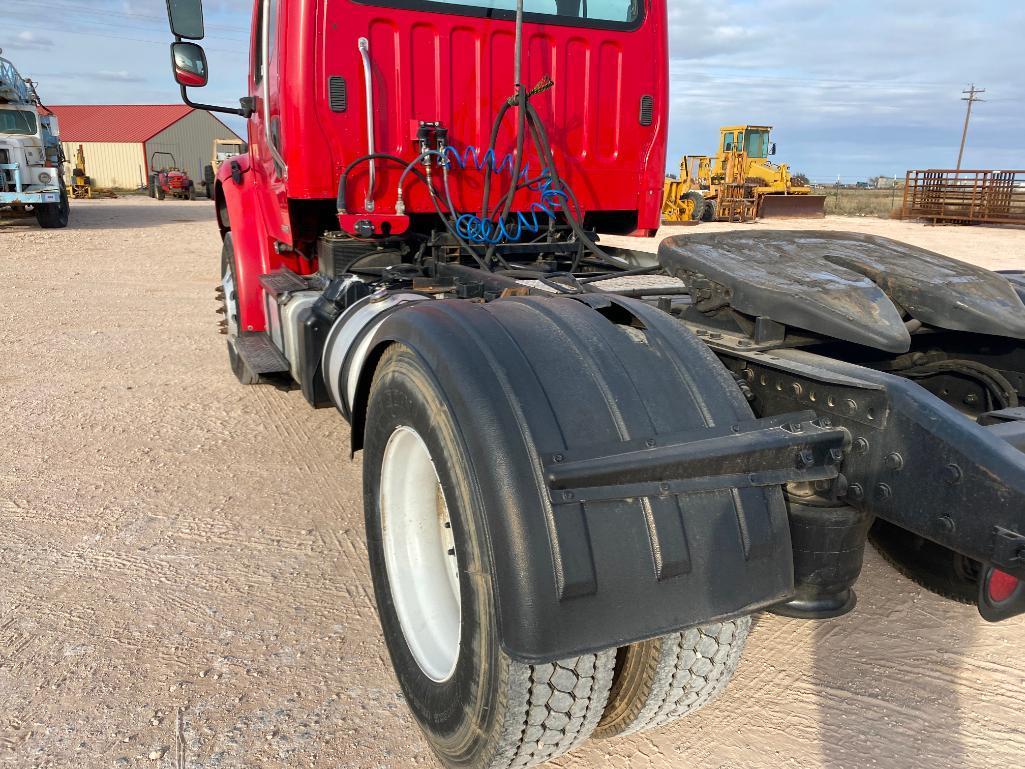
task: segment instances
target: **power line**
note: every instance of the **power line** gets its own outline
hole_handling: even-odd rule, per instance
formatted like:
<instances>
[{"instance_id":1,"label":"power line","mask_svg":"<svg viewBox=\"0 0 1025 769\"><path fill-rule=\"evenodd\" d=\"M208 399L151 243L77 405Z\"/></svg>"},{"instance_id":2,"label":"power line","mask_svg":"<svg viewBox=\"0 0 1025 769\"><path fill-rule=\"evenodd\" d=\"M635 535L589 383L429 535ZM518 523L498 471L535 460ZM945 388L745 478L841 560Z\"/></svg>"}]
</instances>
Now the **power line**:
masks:
<instances>
[{"instance_id":1,"label":"power line","mask_svg":"<svg viewBox=\"0 0 1025 769\"><path fill-rule=\"evenodd\" d=\"M978 94L985 93L985 89L976 89L974 82L968 90L961 91L965 96L961 99L967 102L967 106L956 170L960 171L973 104L984 100L978 97Z\"/></svg>"}]
</instances>

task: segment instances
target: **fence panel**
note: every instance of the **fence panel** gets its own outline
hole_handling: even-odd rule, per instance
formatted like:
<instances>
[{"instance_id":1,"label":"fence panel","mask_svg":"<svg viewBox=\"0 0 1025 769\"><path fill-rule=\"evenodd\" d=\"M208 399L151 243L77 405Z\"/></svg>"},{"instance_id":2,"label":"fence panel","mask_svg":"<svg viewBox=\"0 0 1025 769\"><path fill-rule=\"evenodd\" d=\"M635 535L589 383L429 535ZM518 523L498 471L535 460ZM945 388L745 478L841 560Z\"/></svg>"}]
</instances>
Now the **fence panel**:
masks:
<instances>
[{"instance_id":1,"label":"fence panel","mask_svg":"<svg viewBox=\"0 0 1025 769\"><path fill-rule=\"evenodd\" d=\"M934 222L970 224L980 223L1025 225L1025 171L1005 170L961 170L930 169L907 171L902 210L902 219L925 219Z\"/></svg>"}]
</instances>

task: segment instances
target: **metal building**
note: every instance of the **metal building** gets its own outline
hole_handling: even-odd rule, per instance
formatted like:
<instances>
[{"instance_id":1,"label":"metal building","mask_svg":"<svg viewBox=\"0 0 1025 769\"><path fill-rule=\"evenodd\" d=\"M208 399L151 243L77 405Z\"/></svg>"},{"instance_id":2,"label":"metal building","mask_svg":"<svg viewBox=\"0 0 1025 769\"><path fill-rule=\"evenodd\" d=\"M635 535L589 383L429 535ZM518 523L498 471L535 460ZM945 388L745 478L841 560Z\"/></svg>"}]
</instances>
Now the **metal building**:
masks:
<instances>
[{"instance_id":1,"label":"metal building","mask_svg":"<svg viewBox=\"0 0 1025 769\"><path fill-rule=\"evenodd\" d=\"M185 105L64 105L50 107L58 118L65 155L71 162L81 144L85 153L87 171L95 186L123 189L137 189L145 186L154 153L163 152L173 155L176 165L197 180L202 180L204 167L210 163L212 146L215 139L240 139L237 134L208 112L195 110ZM155 158L155 171L171 164L171 159L164 154Z\"/></svg>"}]
</instances>

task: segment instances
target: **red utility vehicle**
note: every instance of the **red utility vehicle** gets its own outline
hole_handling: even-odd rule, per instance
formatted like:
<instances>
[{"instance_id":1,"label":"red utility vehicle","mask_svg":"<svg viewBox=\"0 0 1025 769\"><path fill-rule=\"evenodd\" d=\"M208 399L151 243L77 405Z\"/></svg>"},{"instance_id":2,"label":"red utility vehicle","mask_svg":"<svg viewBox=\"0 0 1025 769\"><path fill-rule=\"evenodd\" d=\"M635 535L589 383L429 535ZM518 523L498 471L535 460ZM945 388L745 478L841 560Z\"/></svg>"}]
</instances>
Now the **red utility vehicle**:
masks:
<instances>
[{"instance_id":1,"label":"red utility vehicle","mask_svg":"<svg viewBox=\"0 0 1025 769\"><path fill-rule=\"evenodd\" d=\"M173 154L165 152L156 152L151 156L150 165L151 171L148 189L148 195L162 201L169 195L178 199L195 200L196 194L195 185L187 173L178 168ZM170 163L157 170L157 157L165 157L170 159Z\"/></svg>"},{"instance_id":2,"label":"red utility vehicle","mask_svg":"<svg viewBox=\"0 0 1025 769\"><path fill-rule=\"evenodd\" d=\"M174 71L188 105L247 117L250 150L222 164L213 191L223 243L219 292L229 360L241 383L299 387L311 406L335 406L351 426L349 451L362 451L367 544L383 635L408 706L440 760L450 767L527 767L554 757L587 740L658 727L704 706L726 685L738 662L756 610L822 620L850 612L869 528L894 564L933 588L969 600L994 622L1025 611L1025 348L1025 278L996 274L884 239L826 233L740 233L671 237L655 254L601 246L601 233L652 235L659 222L667 121L667 14L662 0L564 0L473 5L453 0L256 0L249 91L237 109L193 103L188 90L207 81L201 0L168 0Z\"/></svg>"}]
</instances>

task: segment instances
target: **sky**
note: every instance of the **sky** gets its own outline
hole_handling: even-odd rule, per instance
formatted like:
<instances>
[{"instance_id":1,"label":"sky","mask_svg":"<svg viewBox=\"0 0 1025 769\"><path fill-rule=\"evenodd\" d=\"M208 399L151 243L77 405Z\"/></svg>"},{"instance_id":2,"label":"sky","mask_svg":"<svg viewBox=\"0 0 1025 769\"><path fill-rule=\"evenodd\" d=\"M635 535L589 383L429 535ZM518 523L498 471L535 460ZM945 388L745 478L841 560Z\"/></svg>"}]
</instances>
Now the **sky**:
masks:
<instances>
[{"instance_id":1,"label":"sky","mask_svg":"<svg viewBox=\"0 0 1025 769\"><path fill-rule=\"evenodd\" d=\"M853 182L880 175L902 175L907 168L954 167L966 108L961 93L972 83L985 89L984 102L975 104L963 168L1025 168L1025 48L1025 2L1004 0L670 0L671 112L668 166L674 169L682 153L701 154L713 152L720 124L772 124L780 161L820 182ZM50 103L178 103L178 93L170 74L164 0L4 0L0 47L24 74L38 81L41 96ZM203 100L234 105L245 90L251 0L206 0L207 30L206 46L212 77Z\"/></svg>"}]
</instances>

